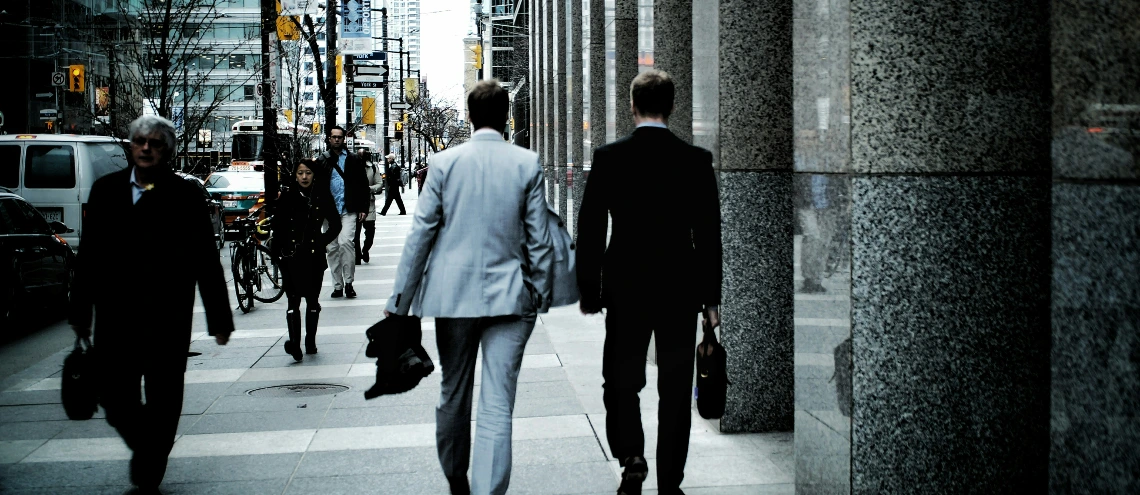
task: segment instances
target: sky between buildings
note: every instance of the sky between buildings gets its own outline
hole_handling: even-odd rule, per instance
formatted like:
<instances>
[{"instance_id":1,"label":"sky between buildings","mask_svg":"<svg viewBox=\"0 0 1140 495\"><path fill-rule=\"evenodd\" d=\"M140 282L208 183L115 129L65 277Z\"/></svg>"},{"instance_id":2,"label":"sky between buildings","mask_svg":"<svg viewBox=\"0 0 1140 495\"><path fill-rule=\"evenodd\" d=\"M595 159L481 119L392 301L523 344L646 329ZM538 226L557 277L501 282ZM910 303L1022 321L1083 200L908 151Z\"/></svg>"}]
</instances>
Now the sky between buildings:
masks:
<instances>
[{"instance_id":1,"label":"sky between buildings","mask_svg":"<svg viewBox=\"0 0 1140 495\"><path fill-rule=\"evenodd\" d=\"M458 109L462 109L464 59L462 40L471 28L470 0L421 0L421 69L431 91L434 96L448 100Z\"/></svg>"}]
</instances>

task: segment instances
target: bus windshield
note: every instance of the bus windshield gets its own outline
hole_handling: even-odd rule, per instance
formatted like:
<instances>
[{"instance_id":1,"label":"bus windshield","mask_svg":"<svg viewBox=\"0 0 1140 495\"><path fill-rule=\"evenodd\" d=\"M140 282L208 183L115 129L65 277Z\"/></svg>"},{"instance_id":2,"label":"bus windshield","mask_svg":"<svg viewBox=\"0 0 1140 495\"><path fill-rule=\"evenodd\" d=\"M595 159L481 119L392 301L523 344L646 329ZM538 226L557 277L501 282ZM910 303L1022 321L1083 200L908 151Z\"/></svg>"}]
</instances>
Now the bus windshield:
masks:
<instances>
[{"instance_id":1,"label":"bus windshield","mask_svg":"<svg viewBox=\"0 0 1140 495\"><path fill-rule=\"evenodd\" d=\"M259 135L241 134L233 135L233 142L231 152L231 159L237 161L258 161L262 160L262 154L263 136Z\"/></svg>"}]
</instances>

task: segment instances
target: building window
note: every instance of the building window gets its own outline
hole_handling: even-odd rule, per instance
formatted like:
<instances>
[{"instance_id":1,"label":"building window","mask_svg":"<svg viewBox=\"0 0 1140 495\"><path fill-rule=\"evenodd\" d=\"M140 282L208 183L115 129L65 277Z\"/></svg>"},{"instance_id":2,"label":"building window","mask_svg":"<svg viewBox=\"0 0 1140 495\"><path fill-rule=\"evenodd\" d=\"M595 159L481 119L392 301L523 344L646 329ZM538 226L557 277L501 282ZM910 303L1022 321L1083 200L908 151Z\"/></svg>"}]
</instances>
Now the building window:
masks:
<instances>
[{"instance_id":1,"label":"building window","mask_svg":"<svg viewBox=\"0 0 1140 495\"><path fill-rule=\"evenodd\" d=\"M255 96L255 85L244 85L244 100L249 101L254 100Z\"/></svg>"},{"instance_id":2,"label":"building window","mask_svg":"<svg viewBox=\"0 0 1140 495\"><path fill-rule=\"evenodd\" d=\"M311 71L315 70L314 66L314 62L308 61L304 63L304 67L306 71Z\"/></svg>"},{"instance_id":3,"label":"building window","mask_svg":"<svg viewBox=\"0 0 1140 495\"><path fill-rule=\"evenodd\" d=\"M304 95L304 100L307 101L313 101L314 99L314 93L312 92L305 92Z\"/></svg>"},{"instance_id":4,"label":"building window","mask_svg":"<svg viewBox=\"0 0 1140 495\"><path fill-rule=\"evenodd\" d=\"M305 77L305 85L310 85L310 86L314 84L314 77L310 76L306 76L308 77Z\"/></svg>"}]
</instances>

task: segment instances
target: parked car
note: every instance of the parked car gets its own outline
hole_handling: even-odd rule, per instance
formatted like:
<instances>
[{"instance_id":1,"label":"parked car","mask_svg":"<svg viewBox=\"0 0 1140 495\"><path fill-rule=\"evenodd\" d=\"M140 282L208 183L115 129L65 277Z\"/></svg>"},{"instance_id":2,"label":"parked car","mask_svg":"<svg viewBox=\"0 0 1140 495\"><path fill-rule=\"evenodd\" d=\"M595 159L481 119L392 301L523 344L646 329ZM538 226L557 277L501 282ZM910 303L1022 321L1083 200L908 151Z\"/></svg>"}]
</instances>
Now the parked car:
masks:
<instances>
[{"instance_id":1,"label":"parked car","mask_svg":"<svg viewBox=\"0 0 1140 495\"><path fill-rule=\"evenodd\" d=\"M218 249L222 248L224 244L224 219L221 200L213 198L205 186L204 181L192 175L178 172L177 175L194 184L200 191L206 208L209 213L216 244Z\"/></svg>"},{"instance_id":2,"label":"parked car","mask_svg":"<svg viewBox=\"0 0 1140 495\"><path fill-rule=\"evenodd\" d=\"M25 199L5 188L0 188L0 326L8 327L18 310L46 305L66 308L74 265L74 253L62 235L74 232L60 221L49 221Z\"/></svg>"},{"instance_id":3,"label":"parked car","mask_svg":"<svg viewBox=\"0 0 1140 495\"><path fill-rule=\"evenodd\" d=\"M212 198L222 201L225 229L230 232L235 219L247 217L255 206L263 202L264 182L264 176L262 172L245 171L218 171L210 175L205 182L205 186Z\"/></svg>"},{"instance_id":4,"label":"parked car","mask_svg":"<svg viewBox=\"0 0 1140 495\"><path fill-rule=\"evenodd\" d=\"M0 135L0 187L5 187L32 204L49 221L56 221L68 223L73 229L60 236L78 250L83 224L83 212L92 184L105 175L126 168L128 164L123 141L112 137L57 134L18 134L14 135Z\"/></svg>"}]
</instances>

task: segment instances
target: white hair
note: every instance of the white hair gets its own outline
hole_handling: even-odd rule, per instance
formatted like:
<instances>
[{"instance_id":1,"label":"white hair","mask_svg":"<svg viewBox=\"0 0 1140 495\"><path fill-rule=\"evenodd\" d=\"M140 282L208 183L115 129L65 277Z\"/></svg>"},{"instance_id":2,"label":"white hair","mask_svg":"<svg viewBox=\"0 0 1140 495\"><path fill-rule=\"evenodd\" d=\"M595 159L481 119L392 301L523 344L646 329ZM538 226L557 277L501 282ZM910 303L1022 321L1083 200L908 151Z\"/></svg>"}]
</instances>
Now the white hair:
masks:
<instances>
[{"instance_id":1,"label":"white hair","mask_svg":"<svg viewBox=\"0 0 1140 495\"><path fill-rule=\"evenodd\" d=\"M144 115L131 122L128 129L130 141L139 136L146 137L158 132L166 146L168 153L172 154L176 147L176 136L174 123L167 119L153 115Z\"/></svg>"}]
</instances>

